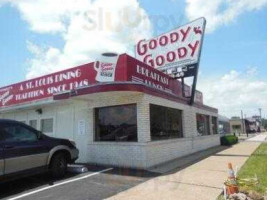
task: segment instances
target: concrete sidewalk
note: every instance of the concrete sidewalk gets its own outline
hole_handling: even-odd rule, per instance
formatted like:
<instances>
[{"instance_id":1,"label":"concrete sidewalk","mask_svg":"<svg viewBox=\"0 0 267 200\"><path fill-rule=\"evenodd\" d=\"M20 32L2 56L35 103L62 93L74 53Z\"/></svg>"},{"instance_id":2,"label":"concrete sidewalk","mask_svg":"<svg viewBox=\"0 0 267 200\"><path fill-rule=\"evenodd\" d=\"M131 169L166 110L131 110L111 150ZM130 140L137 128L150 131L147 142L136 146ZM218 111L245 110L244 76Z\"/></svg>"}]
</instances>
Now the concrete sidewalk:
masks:
<instances>
[{"instance_id":1,"label":"concrete sidewalk","mask_svg":"<svg viewBox=\"0 0 267 200\"><path fill-rule=\"evenodd\" d=\"M261 143L259 142L251 142L243 142L213 154L184 168L179 166L175 169L169 169L170 171L158 177L151 179L148 181L109 198L111 200L137 200L135 199L156 200L158 199L163 200L171 199L186 200L215 200L222 191L223 183L227 177L227 163L232 162L233 166L241 167L249 157ZM180 165L184 162L188 162L185 157L179 161Z\"/></svg>"},{"instance_id":2,"label":"concrete sidewalk","mask_svg":"<svg viewBox=\"0 0 267 200\"><path fill-rule=\"evenodd\" d=\"M267 134L265 133L263 134L255 135L257 136L253 137L246 140L248 141L255 142L267 142L266 140L267 138Z\"/></svg>"}]
</instances>

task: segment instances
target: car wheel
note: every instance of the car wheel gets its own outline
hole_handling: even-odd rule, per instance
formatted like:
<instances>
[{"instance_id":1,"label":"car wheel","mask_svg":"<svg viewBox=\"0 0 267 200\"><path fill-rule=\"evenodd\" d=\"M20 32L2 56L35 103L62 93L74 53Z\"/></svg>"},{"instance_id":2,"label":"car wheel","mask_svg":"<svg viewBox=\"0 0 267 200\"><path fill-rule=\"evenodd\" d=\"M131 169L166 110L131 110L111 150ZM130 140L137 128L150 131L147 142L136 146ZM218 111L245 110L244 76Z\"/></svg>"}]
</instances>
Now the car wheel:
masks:
<instances>
[{"instance_id":1,"label":"car wheel","mask_svg":"<svg viewBox=\"0 0 267 200\"><path fill-rule=\"evenodd\" d=\"M58 178L64 177L65 173L66 175L67 165L67 159L65 154L63 153L57 153L57 154L53 156L50 166L51 172L53 177Z\"/></svg>"}]
</instances>

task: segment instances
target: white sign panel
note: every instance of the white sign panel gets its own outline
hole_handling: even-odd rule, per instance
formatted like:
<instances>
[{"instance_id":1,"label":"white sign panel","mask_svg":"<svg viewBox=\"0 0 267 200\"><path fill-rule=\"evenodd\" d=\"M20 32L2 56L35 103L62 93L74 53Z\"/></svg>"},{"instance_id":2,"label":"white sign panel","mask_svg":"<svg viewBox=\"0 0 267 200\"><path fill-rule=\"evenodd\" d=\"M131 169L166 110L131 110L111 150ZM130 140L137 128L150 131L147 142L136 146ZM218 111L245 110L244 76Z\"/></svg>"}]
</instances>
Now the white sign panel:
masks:
<instances>
[{"instance_id":1,"label":"white sign panel","mask_svg":"<svg viewBox=\"0 0 267 200\"><path fill-rule=\"evenodd\" d=\"M86 131L85 120L79 120L78 123L78 134L81 135L85 135Z\"/></svg>"},{"instance_id":2,"label":"white sign panel","mask_svg":"<svg viewBox=\"0 0 267 200\"><path fill-rule=\"evenodd\" d=\"M160 70L164 70L169 69L175 67L180 67L197 63L199 62L199 58L205 27L206 22L205 18L200 18L176 29L152 39L148 40L143 40L139 41L135 48L135 52L136 58L143 62L144 62L151 66Z\"/></svg>"},{"instance_id":3,"label":"white sign panel","mask_svg":"<svg viewBox=\"0 0 267 200\"><path fill-rule=\"evenodd\" d=\"M117 63L119 56L118 54L112 53L105 53L103 54L102 54L98 61L94 63L94 69L95 69L97 73L96 77L96 81L103 82L111 82L115 80L115 72Z\"/></svg>"}]
</instances>

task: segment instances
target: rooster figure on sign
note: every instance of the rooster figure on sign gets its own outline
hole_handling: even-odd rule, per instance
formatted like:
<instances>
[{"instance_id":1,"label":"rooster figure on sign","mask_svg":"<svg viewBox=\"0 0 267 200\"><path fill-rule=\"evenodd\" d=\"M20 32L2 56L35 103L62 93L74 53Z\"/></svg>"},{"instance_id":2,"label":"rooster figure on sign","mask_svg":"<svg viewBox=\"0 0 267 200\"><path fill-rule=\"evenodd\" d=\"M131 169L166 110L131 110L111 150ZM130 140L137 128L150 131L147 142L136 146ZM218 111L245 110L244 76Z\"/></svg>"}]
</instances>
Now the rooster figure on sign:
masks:
<instances>
[{"instance_id":1,"label":"rooster figure on sign","mask_svg":"<svg viewBox=\"0 0 267 200\"><path fill-rule=\"evenodd\" d=\"M202 32L201 27L197 26L199 27L194 27L194 30L195 34L202 34Z\"/></svg>"}]
</instances>

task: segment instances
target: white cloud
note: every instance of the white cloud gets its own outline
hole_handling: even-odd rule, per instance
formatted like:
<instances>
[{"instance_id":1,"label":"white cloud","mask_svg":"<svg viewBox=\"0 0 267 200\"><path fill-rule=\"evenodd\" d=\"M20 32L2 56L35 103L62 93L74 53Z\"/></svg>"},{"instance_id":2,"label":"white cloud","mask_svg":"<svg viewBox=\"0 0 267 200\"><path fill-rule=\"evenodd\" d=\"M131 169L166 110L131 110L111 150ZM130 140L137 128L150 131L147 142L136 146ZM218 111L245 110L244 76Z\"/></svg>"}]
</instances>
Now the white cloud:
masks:
<instances>
[{"instance_id":1,"label":"white cloud","mask_svg":"<svg viewBox=\"0 0 267 200\"><path fill-rule=\"evenodd\" d=\"M126 0L122 1L118 0L93 0L95 1L86 0L9 0L10 3L19 10L23 19L28 23L32 31L41 34L57 34L64 40L64 46L61 50L55 47L46 47L46 43L38 47L33 42L28 42L28 49L33 55L33 59L29 60L29 67L26 77L31 78L92 61L101 53L105 51L111 51L121 53L132 53L134 44L140 39L151 37L152 31L151 23L144 9L141 8L137 0Z\"/></svg>"},{"instance_id":2,"label":"white cloud","mask_svg":"<svg viewBox=\"0 0 267 200\"><path fill-rule=\"evenodd\" d=\"M61 32L65 30L66 26L63 19L68 18L72 10L71 5L71 0L55 0L52 2L49 0L9 0L10 3L20 11L22 19L28 22L31 30L40 33L52 33ZM72 6L75 1L72 1Z\"/></svg>"},{"instance_id":3,"label":"white cloud","mask_svg":"<svg viewBox=\"0 0 267 200\"><path fill-rule=\"evenodd\" d=\"M219 113L225 115L229 117L234 116L239 116L242 109L247 116L258 114L258 108L262 108L267 109L267 81L262 81L255 79L255 75L247 76L249 69L245 72L238 72L233 70L219 78L215 78L200 76L199 79L198 89L202 91L204 95L205 104L213 106L219 109Z\"/></svg>"},{"instance_id":4,"label":"white cloud","mask_svg":"<svg viewBox=\"0 0 267 200\"><path fill-rule=\"evenodd\" d=\"M190 19L188 20L193 20L199 17L203 17L204 16L207 20L207 32L211 32L215 30L217 27L228 24L232 22L240 15L245 12L250 11L261 9L262 7L266 6L267 2L267 0L213 0L209 1L205 0L186 0L186 16Z\"/></svg>"},{"instance_id":5,"label":"white cloud","mask_svg":"<svg viewBox=\"0 0 267 200\"><path fill-rule=\"evenodd\" d=\"M257 67L248 67L247 70L247 72L246 72L248 76L253 76L257 75L258 70Z\"/></svg>"},{"instance_id":6,"label":"white cloud","mask_svg":"<svg viewBox=\"0 0 267 200\"><path fill-rule=\"evenodd\" d=\"M47 48L43 48L43 49L37 46L30 42L29 43L28 41L27 46L29 50L34 56L35 57L31 59L27 62L31 66L28 71L27 76L28 78L35 77L36 77L42 74L46 74L50 72L57 71L61 69L61 67L57 65L61 56L61 52L59 49L51 47Z\"/></svg>"}]
</instances>

